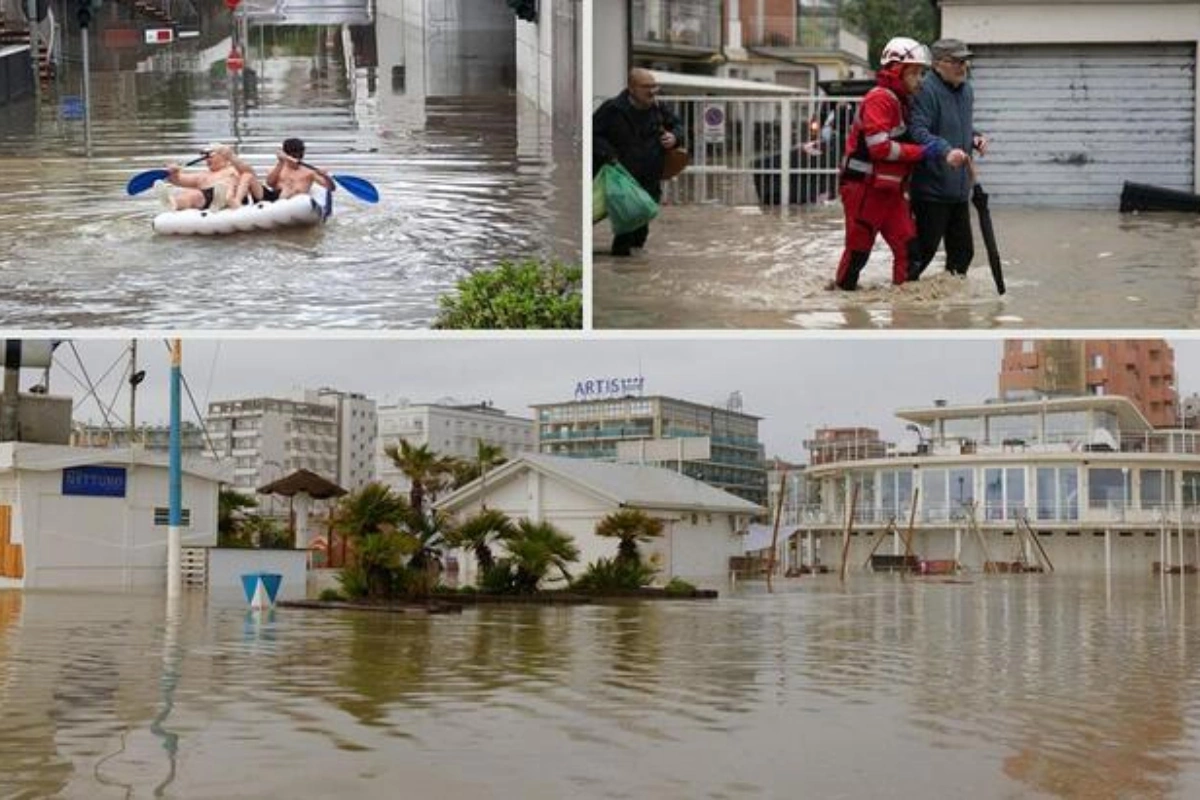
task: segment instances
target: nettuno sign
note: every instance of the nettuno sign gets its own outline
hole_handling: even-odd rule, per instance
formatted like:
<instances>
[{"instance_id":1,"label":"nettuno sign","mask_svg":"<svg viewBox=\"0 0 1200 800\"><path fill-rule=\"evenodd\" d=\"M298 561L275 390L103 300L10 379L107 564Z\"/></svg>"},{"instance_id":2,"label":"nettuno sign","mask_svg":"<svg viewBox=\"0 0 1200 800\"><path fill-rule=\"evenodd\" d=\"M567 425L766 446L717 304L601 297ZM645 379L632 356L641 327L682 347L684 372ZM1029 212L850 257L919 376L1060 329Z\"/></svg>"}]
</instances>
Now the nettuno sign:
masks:
<instances>
[{"instance_id":1,"label":"nettuno sign","mask_svg":"<svg viewBox=\"0 0 1200 800\"><path fill-rule=\"evenodd\" d=\"M644 376L616 378L597 378L578 381L575 386L574 395L575 400L588 400L618 397L622 397L635 393L640 394L644 386Z\"/></svg>"}]
</instances>

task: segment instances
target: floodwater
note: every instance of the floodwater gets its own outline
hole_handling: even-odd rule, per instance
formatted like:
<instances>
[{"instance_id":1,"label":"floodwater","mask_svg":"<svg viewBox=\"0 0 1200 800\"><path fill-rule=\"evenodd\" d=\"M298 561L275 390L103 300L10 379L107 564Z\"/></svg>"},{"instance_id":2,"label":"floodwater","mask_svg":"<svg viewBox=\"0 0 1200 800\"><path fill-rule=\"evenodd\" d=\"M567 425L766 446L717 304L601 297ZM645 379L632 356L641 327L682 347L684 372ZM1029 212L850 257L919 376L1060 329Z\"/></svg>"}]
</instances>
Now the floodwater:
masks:
<instances>
[{"instance_id":1,"label":"floodwater","mask_svg":"<svg viewBox=\"0 0 1200 800\"><path fill-rule=\"evenodd\" d=\"M30 101L0 109L0 180L7 197L0 210L0 325L28 328L422 328L437 316L437 300L473 271L494 267L502 260L538 257L581 263L580 150L574 134L552 128L547 118L515 95L511 32L439 51L442 61L421 64L423 30L380 16L373 26L249 27L246 80L231 81L224 68L230 35L202 28L202 39L122 55L93 42L91 149L77 103L82 84L77 41L63 73L37 106ZM334 218L320 229L247 233L221 237L162 237L151 232L151 218L162 210L151 194L127 197L124 186L135 173L191 159L209 141L231 143L265 177L284 137L305 138L308 161L331 172L363 177L376 185L382 197L374 206L337 191ZM482 40L497 52L474 50ZM222 4L214 15L229 19Z\"/></svg>"},{"instance_id":2,"label":"floodwater","mask_svg":"<svg viewBox=\"0 0 1200 800\"><path fill-rule=\"evenodd\" d=\"M890 287L891 253L880 240L854 294L829 290L843 243L843 220L838 203L781 213L779 209L701 205L666 207L652 226L647 248L624 260L606 254L612 237L607 222L594 227L594 326L600 328L924 329L1194 328L1200 325L1200 218L1193 214L1122 215L1117 212L995 208L992 213L1007 289L1003 298L997 294L975 220L975 259L965 281L946 274L940 253L919 283Z\"/></svg>"},{"instance_id":3,"label":"floodwater","mask_svg":"<svg viewBox=\"0 0 1200 800\"><path fill-rule=\"evenodd\" d=\"M313 797L564 798L964 797L1161 798L1200 796L1200 593L1196 576L1113 580L1034 575L902 580L899 576L852 576L844 589L829 575L781 581L771 595L759 584L742 584L716 601L639 603L571 608L468 608L460 615L427 617L285 609L259 614L190 594L172 616L160 596L0 592L0 793L6 797Z\"/></svg>"}]
</instances>

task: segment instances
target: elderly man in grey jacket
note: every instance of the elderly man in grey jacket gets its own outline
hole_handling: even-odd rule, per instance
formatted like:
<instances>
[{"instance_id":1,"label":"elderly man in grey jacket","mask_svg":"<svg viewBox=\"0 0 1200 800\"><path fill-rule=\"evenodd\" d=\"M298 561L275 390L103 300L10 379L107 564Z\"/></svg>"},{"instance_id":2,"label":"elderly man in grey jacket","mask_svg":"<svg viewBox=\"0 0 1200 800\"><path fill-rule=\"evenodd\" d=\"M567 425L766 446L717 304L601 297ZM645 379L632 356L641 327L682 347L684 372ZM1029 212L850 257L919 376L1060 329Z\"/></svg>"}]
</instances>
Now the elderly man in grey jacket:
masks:
<instances>
[{"instance_id":1,"label":"elderly man in grey jacket","mask_svg":"<svg viewBox=\"0 0 1200 800\"><path fill-rule=\"evenodd\" d=\"M920 245L920 258L909 265L908 280L916 280L932 260L944 238L946 253L946 270L964 276L974 256L970 217L971 170L953 169L941 160L926 160L917 167L911 186L911 199ZM931 46L933 72L926 77L914 100L911 123L912 137L917 144L925 145L941 139L949 149L959 148L969 153L973 149L982 155L987 149L987 138L973 129L973 89L968 80L969 60L972 54L964 43L955 39L940 39Z\"/></svg>"}]
</instances>

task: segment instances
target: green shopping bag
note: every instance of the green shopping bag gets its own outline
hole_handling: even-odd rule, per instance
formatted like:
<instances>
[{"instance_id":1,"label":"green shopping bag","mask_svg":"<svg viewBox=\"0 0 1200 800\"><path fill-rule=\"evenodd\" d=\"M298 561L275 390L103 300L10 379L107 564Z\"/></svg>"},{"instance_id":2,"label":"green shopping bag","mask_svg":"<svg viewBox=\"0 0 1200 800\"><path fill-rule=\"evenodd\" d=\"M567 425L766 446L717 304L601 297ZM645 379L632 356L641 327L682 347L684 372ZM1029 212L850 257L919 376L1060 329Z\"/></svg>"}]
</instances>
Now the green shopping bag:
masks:
<instances>
[{"instance_id":1,"label":"green shopping bag","mask_svg":"<svg viewBox=\"0 0 1200 800\"><path fill-rule=\"evenodd\" d=\"M603 177L603 168L601 172L593 180L592 195L593 217L593 224L599 223L608 215L607 208L605 190L605 183Z\"/></svg>"},{"instance_id":2,"label":"green shopping bag","mask_svg":"<svg viewBox=\"0 0 1200 800\"><path fill-rule=\"evenodd\" d=\"M657 216L659 209L658 205L625 168L619 164L606 164L597 176L604 184L605 203L614 234L619 235L634 231L644 226Z\"/></svg>"}]
</instances>

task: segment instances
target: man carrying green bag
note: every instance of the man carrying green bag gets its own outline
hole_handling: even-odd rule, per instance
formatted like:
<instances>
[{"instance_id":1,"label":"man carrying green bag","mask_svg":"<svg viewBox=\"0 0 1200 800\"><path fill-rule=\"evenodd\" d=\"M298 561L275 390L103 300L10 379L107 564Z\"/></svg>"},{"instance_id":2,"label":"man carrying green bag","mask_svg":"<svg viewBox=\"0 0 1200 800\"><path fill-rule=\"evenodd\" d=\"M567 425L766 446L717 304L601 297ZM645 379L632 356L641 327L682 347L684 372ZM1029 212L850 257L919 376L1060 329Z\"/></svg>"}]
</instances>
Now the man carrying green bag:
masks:
<instances>
[{"instance_id":1,"label":"man carrying green bag","mask_svg":"<svg viewBox=\"0 0 1200 800\"><path fill-rule=\"evenodd\" d=\"M684 146L679 137L680 124L675 115L655 101L660 87L649 70L637 68L630 71L627 88L618 96L605 101L593 115L594 153L593 174L599 177L606 166L618 167L636 182L657 208L661 195L661 185L666 151ZM630 256L632 248L644 247L649 232L648 223L654 215L646 216L645 201L628 190L621 177L611 173L602 180L608 214L612 220L615 234L611 253L616 256ZM615 202L624 202L621 212L615 211ZM640 217L643 221L635 228L627 228ZM614 189L622 193L620 201L613 197Z\"/></svg>"},{"instance_id":2,"label":"man carrying green bag","mask_svg":"<svg viewBox=\"0 0 1200 800\"><path fill-rule=\"evenodd\" d=\"M616 237L627 236L639 231L648 232L648 223L658 215L659 206L655 199L649 195L625 168L619 164L606 164L601 170L597 178L603 188L606 211Z\"/></svg>"}]
</instances>

